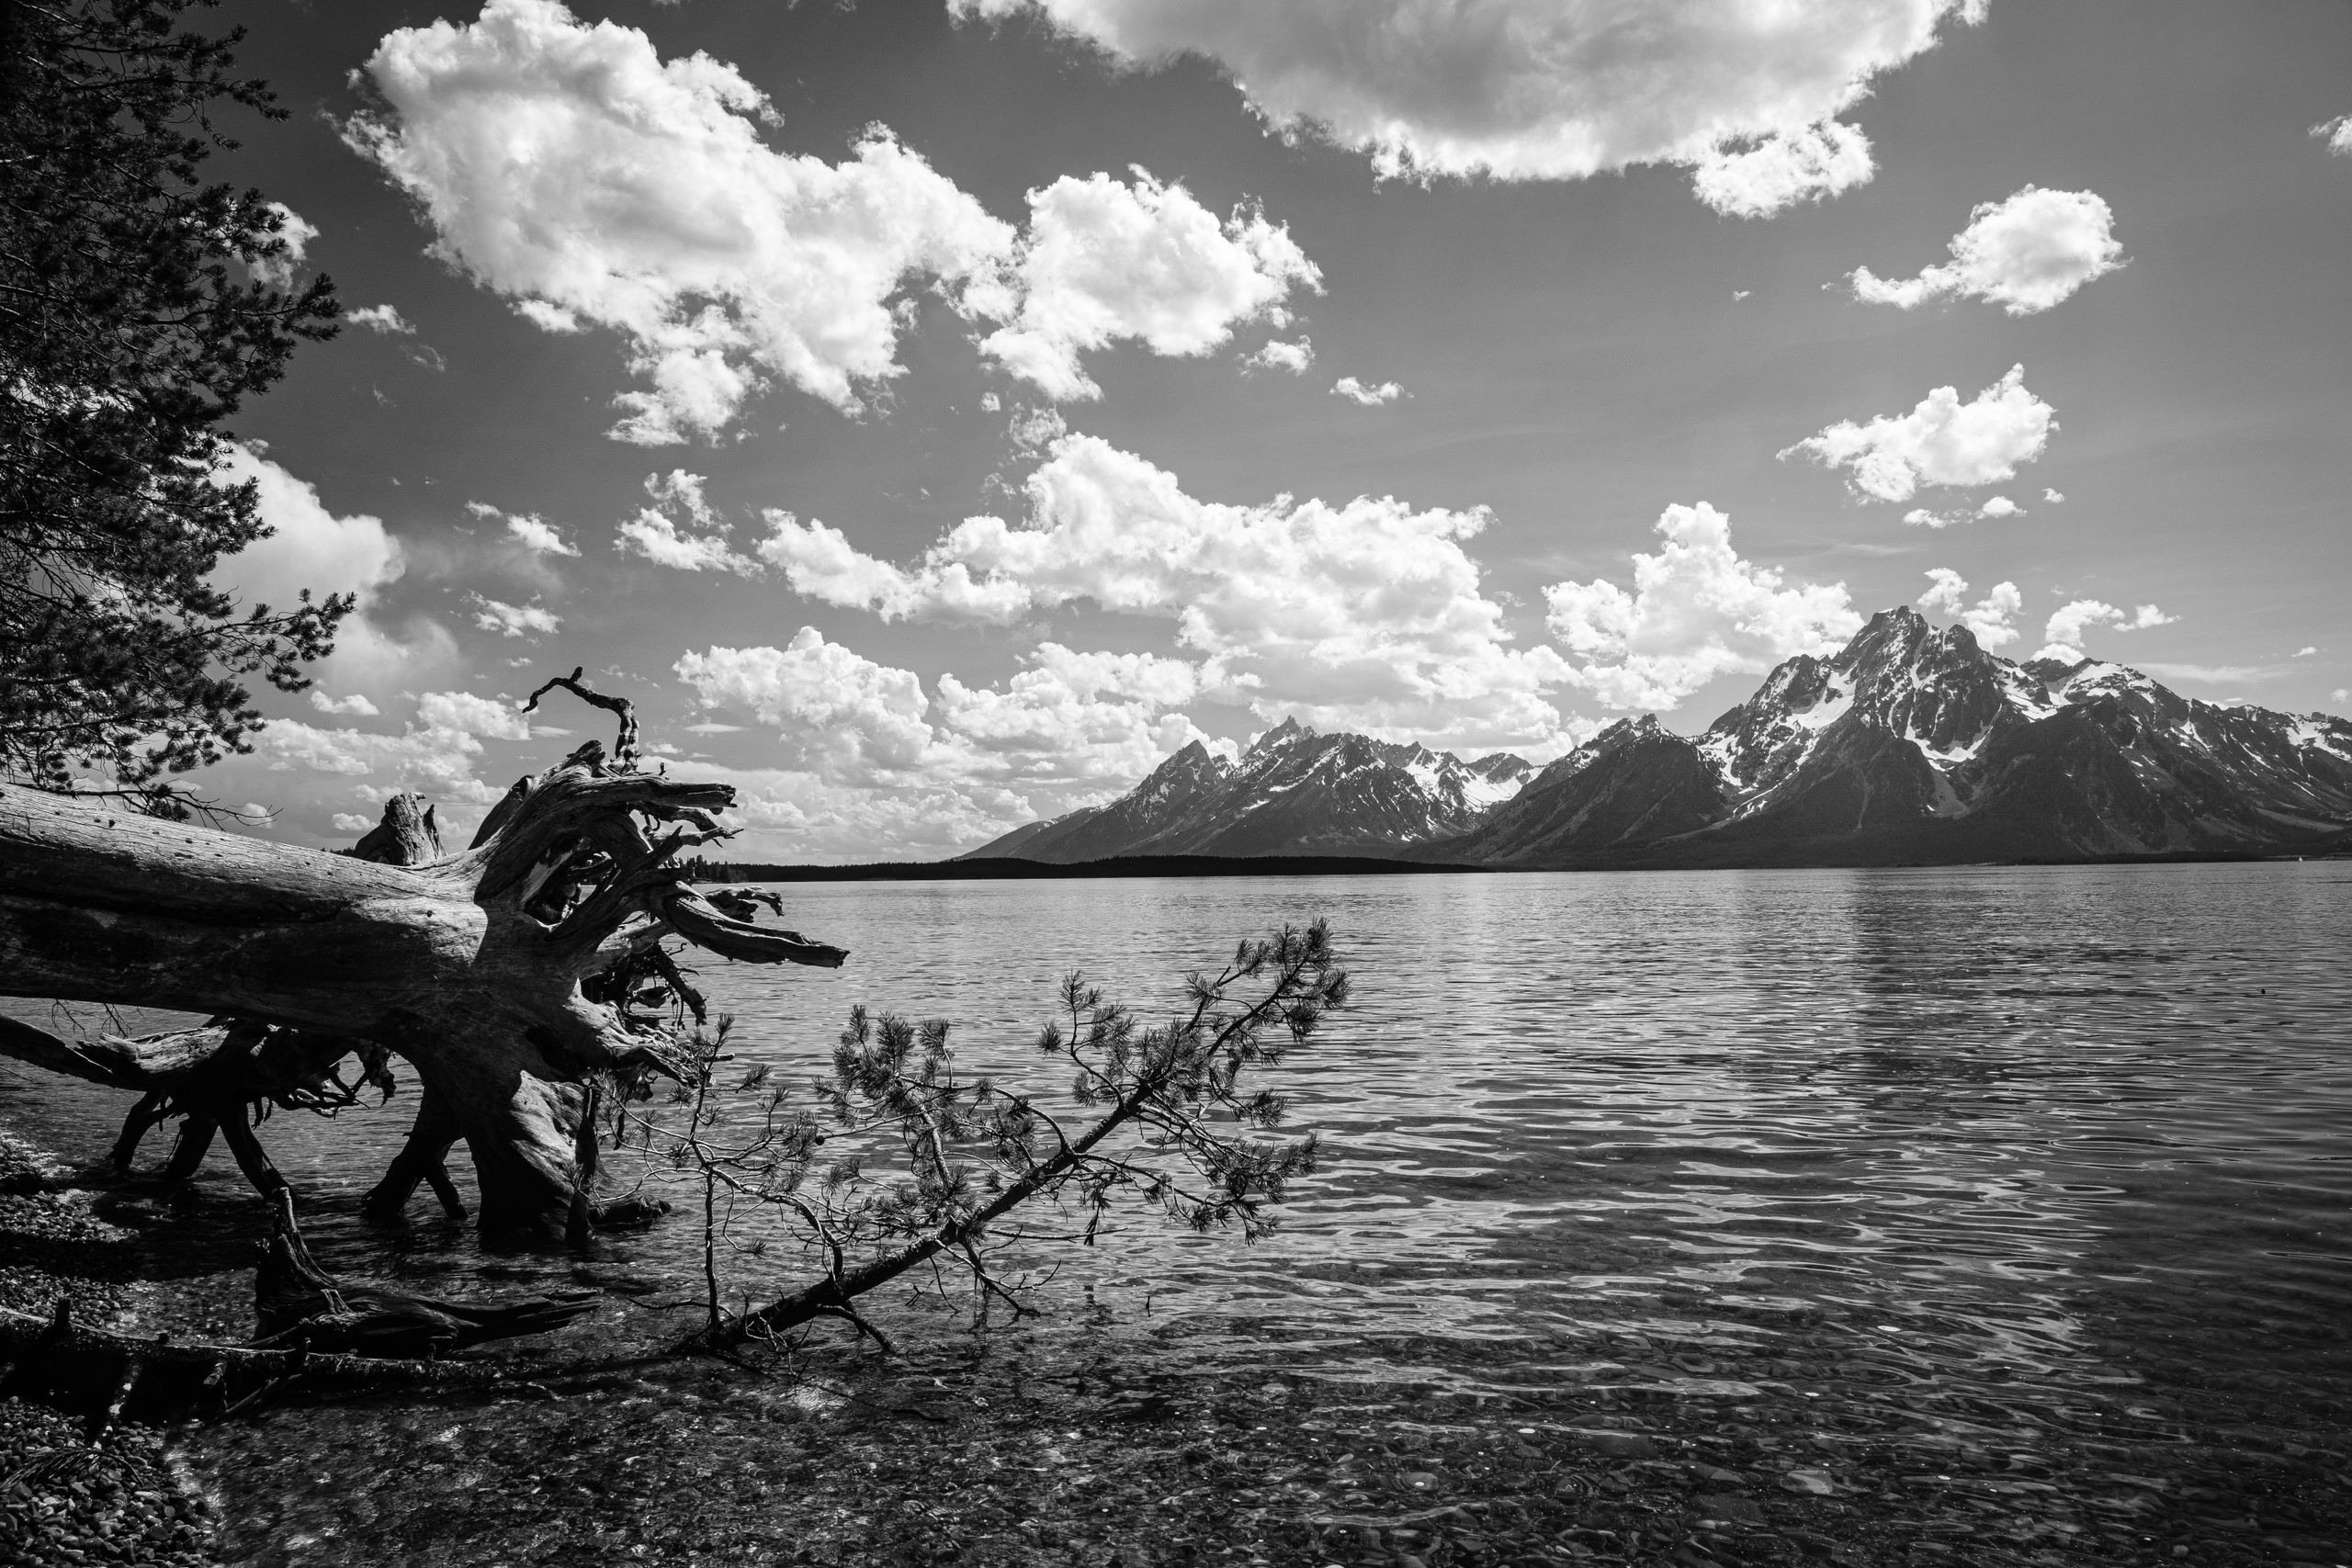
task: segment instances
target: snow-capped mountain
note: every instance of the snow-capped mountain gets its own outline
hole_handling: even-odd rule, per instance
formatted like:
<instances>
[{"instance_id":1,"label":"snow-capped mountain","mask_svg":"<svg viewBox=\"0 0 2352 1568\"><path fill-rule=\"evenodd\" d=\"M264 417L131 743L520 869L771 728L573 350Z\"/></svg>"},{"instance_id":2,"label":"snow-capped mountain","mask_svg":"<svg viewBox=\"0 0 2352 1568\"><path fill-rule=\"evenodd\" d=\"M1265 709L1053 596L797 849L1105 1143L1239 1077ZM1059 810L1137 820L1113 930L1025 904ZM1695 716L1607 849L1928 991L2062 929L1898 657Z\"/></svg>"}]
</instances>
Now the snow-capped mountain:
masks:
<instances>
[{"instance_id":1,"label":"snow-capped mountain","mask_svg":"<svg viewBox=\"0 0 2352 1568\"><path fill-rule=\"evenodd\" d=\"M1475 830L1433 851L1433 857L1521 865L1608 863L1736 864L1815 862L2016 860L2218 852L2287 852L2324 846L2352 831L2352 723L2186 700L2138 671L2103 661L2018 663L1986 653L1964 627L1934 628L1908 608L1880 613L1833 659L1793 658L1774 670L1756 694L1693 739L1668 733L1650 717L1619 723L1547 768Z\"/></svg>"},{"instance_id":2,"label":"snow-capped mountain","mask_svg":"<svg viewBox=\"0 0 2352 1568\"><path fill-rule=\"evenodd\" d=\"M1985 652L1963 626L1937 629L1909 608L1881 612L1834 658L1795 657L1774 669L1755 694L1694 739L1666 730L1653 715L1617 723L1539 772L1507 753L1467 761L1423 747L1278 726L1232 765L1196 744L1170 758L1125 797L999 838L966 858L1014 857L1065 863L1131 854L1351 854L1513 866L1786 864L2064 860L2175 853L2290 852L2352 847L2352 722L2187 700L2132 669L2099 660L2015 662Z\"/></svg>"},{"instance_id":3,"label":"snow-capped mountain","mask_svg":"<svg viewBox=\"0 0 2352 1568\"><path fill-rule=\"evenodd\" d=\"M1290 719L1260 737L1238 762L1229 763L1196 742L1173 754L1130 793L1112 802L1018 829L960 858L1010 857L1061 863L1140 854L1274 855L1279 854L1394 855L1415 846L1462 835L1517 791L1533 769L1522 759L1499 752L1470 761L1416 744L1383 742L1357 734L1319 735Z\"/></svg>"}]
</instances>

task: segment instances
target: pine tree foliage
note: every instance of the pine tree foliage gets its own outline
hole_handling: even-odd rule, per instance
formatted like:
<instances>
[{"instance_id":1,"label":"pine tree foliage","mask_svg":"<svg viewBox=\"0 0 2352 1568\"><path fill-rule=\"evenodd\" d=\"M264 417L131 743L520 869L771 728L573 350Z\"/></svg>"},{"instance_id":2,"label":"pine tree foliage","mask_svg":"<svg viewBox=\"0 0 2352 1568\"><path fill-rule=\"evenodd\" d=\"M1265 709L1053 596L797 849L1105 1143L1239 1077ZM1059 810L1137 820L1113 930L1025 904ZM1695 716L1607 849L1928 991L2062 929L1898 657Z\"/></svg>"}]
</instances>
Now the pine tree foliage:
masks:
<instances>
[{"instance_id":1,"label":"pine tree foliage","mask_svg":"<svg viewBox=\"0 0 2352 1568\"><path fill-rule=\"evenodd\" d=\"M1285 1115L1283 1097L1252 1082L1350 999L1324 921L1241 943L1221 968L1187 976L1183 1007L1153 1028L1073 974L1034 1045L1044 1066L1069 1075L1070 1109L1057 1113L1028 1089L955 1073L949 1024L854 1009L834 1053L831 1074L799 1090L763 1064L722 1085L730 1023L695 1034L695 1068L673 1095L680 1116L619 1103L617 1141L650 1152L659 1176L697 1189L703 1228L707 1345L773 1339L813 1317L842 1317L880 1337L854 1308L855 1298L920 1268L934 1282L944 1266L965 1276L983 1315L991 1302L1023 1311L1022 1280L1004 1263L1030 1255L1023 1214L1057 1214L1052 1232L1091 1244L1123 1198L1198 1233L1236 1227L1251 1239L1270 1233L1289 1182L1315 1168L1316 1140L1265 1137ZM805 1251L819 1274L805 1289L757 1311L728 1312L725 1302L730 1255L765 1253L778 1237Z\"/></svg>"},{"instance_id":2,"label":"pine tree foliage","mask_svg":"<svg viewBox=\"0 0 2352 1568\"><path fill-rule=\"evenodd\" d=\"M334 333L337 301L325 277L297 287L285 209L253 190L199 181L209 153L232 147L213 117L232 108L284 118L264 85L233 74L240 29L214 39L183 28L184 13L214 0L0 0L0 772L51 788L89 769L137 786L246 749L261 720L239 678L257 674L283 691L304 687L300 665L324 654L351 596L243 606L206 580L220 559L266 536L254 487L215 482L232 417L245 398L277 381L297 342Z\"/></svg>"}]
</instances>

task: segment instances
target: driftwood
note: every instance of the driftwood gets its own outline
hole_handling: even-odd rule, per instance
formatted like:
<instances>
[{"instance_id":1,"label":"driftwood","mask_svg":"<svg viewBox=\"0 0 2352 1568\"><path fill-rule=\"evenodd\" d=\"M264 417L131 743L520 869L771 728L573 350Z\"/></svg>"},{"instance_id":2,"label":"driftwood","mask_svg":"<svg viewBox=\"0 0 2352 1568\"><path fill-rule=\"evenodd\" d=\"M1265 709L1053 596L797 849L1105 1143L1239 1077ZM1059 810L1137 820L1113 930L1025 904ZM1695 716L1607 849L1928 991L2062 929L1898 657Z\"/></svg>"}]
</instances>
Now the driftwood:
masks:
<instances>
[{"instance_id":1,"label":"driftwood","mask_svg":"<svg viewBox=\"0 0 2352 1568\"><path fill-rule=\"evenodd\" d=\"M557 1363L386 1357L315 1351L306 1347L259 1348L123 1335L75 1323L66 1302L49 1318L0 1306L0 1395L36 1397L90 1408L96 1428L123 1418L159 1419L233 1412L273 1392L353 1393L390 1388L471 1389L538 1388L543 1380L577 1374L610 1374L628 1363L608 1359Z\"/></svg>"},{"instance_id":2,"label":"driftwood","mask_svg":"<svg viewBox=\"0 0 2352 1568\"><path fill-rule=\"evenodd\" d=\"M380 822L356 843L350 853L356 859L394 865L417 865L441 859L444 853L434 807L419 795L396 795L388 801Z\"/></svg>"},{"instance_id":3,"label":"driftwood","mask_svg":"<svg viewBox=\"0 0 2352 1568\"><path fill-rule=\"evenodd\" d=\"M283 1186L253 1137L243 1106L292 1092L358 1043L399 1054L424 1081L418 1126L369 1205L387 1213L426 1181L454 1204L440 1156L461 1137L474 1160L485 1230L561 1222L576 1239L586 1231L594 1155L594 1108L610 1083L680 1067L671 1013L648 1008L649 993L699 1009L659 944L677 937L737 961L839 965L844 951L727 913L682 884L671 863L677 852L727 836L715 817L733 802L729 785L674 780L634 769L636 723L626 701L587 692L575 674L552 682L620 715L622 753L610 763L597 742L508 791L466 851L408 865L286 846L0 783L0 993L216 1014L213 1029L77 1045L23 1024L0 1021L0 1054L146 1096L132 1124L186 1107L192 1134L209 1121L263 1192ZM369 838L374 852L401 859L438 844L431 813L409 796Z\"/></svg>"},{"instance_id":4,"label":"driftwood","mask_svg":"<svg viewBox=\"0 0 2352 1568\"><path fill-rule=\"evenodd\" d=\"M300 1348L391 1359L432 1359L493 1340L544 1333L564 1326L594 1308L603 1298L594 1292L494 1302L463 1302L425 1296L389 1286L342 1281L326 1272L310 1255L295 1219L291 1191L279 1190L271 1239L255 1277L257 1348Z\"/></svg>"}]
</instances>

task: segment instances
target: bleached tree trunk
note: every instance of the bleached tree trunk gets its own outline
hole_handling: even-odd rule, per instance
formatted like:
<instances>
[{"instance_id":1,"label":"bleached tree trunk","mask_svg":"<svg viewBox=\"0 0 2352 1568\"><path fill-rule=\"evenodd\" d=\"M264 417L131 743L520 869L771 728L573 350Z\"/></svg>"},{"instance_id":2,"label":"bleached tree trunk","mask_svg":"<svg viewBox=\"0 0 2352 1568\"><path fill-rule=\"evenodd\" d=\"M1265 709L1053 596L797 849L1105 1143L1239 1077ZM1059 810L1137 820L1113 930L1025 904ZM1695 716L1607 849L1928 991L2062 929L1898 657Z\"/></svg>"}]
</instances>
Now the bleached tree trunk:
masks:
<instances>
[{"instance_id":1,"label":"bleached tree trunk","mask_svg":"<svg viewBox=\"0 0 2352 1568\"><path fill-rule=\"evenodd\" d=\"M134 815L107 805L0 784L0 993L176 1010L390 1048L423 1077L437 1128L453 1124L476 1163L485 1230L582 1217L596 1088L613 1073L677 1062L666 1015L644 1007L668 968L656 945L673 934L733 959L838 965L843 952L721 913L684 885L668 865L675 851L721 835L712 814L732 804L729 786L677 781L634 771L633 725L626 716L621 761L611 767L593 742L548 773L516 784L467 851L413 865L387 864ZM119 1042L93 1052L17 1024L0 1032L0 1053L143 1093L186 1083L227 1047L228 1029L216 1041ZM391 838L431 829L413 818Z\"/></svg>"}]
</instances>

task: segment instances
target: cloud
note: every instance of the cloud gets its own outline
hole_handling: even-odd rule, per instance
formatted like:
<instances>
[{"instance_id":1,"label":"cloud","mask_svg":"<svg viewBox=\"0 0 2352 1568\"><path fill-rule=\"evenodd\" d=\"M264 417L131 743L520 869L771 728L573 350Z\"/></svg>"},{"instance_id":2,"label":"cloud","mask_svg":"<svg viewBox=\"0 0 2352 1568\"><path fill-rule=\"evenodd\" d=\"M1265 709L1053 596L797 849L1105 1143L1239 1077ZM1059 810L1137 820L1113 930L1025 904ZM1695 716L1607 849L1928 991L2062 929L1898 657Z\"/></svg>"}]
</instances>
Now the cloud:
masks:
<instances>
[{"instance_id":1,"label":"cloud","mask_svg":"<svg viewBox=\"0 0 2352 1568\"><path fill-rule=\"evenodd\" d=\"M1573 179L1654 162L1696 168L1702 197L1728 211L1760 212L1867 178L1867 143L1835 118L1865 96L1873 78L1931 48L1946 17L1980 21L1984 0L1816 0L1805 5L1729 4L1724 0L1657 0L1637 6L1537 0L949 0L956 16L993 20L1033 14L1132 64L1151 66L1187 53L1207 56L1228 71L1257 112L1289 137L1318 137L1366 153L1384 176Z\"/></svg>"},{"instance_id":2,"label":"cloud","mask_svg":"<svg viewBox=\"0 0 2352 1568\"><path fill-rule=\"evenodd\" d=\"M421 793L440 803L459 802L481 806L497 800L500 790L473 777L486 739L514 740L528 739L527 721L508 704L462 692L428 692L417 699L417 714L400 735L386 735L347 728L323 728L288 718L270 721L256 739L256 757L272 772L300 771L368 782L356 791L360 798L376 804L403 790ZM374 826L370 818L355 829L338 814L334 826L352 831Z\"/></svg>"},{"instance_id":3,"label":"cloud","mask_svg":"<svg viewBox=\"0 0 2352 1568\"><path fill-rule=\"evenodd\" d=\"M275 256L263 258L248 264L248 270L254 280L277 289L290 289L296 274L305 259L309 244L322 231L284 204L273 201L265 204L280 220L276 237L284 243L284 252Z\"/></svg>"},{"instance_id":4,"label":"cloud","mask_svg":"<svg viewBox=\"0 0 2352 1568\"><path fill-rule=\"evenodd\" d=\"M673 666L677 678L694 689L702 705L738 708L782 732L793 742L796 763L822 771L860 775L909 772L919 768L933 739L923 716L928 705L920 679L910 671L879 665L804 626L786 647L713 648L682 656Z\"/></svg>"},{"instance_id":5,"label":"cloud","mask_svg":"<svg viewBox=\"0 0 2352 1568\"><path fill-rule=\"evenodd\" d=\"M2294 652L2290 657L2297 659L2308 658L2316 656L2320 651L2316 645L2306 645Z\"/></svg>"},{"instance_id":6,"label":"cloud","mask_svg":"<svg viewBox=\"0 0 2352 1568\"><path fill-rule=\"evenodd\" d=\"M1037 409L1022 408L1017 410L1008 427L1008 437L1014 452L1023 457L1035 457L1069 432L1067 422L1057 409L1049 406Z\"/></svg>"},{"instance_id":7,"label":"cloud","mask_svg":"<svg viewBox=\"0 0 2352 1568\"><path fill-rule=\"evenodd\" d=\"M368 595L399 579L406 567L400 546L378 517L362 513L337 517L323 505L316 488L255 451L234 444L225 446L217 477L225 484L254 483L260 517L273 531L241 552L222 558L210 576L215 585L236 593L247 607L265 603L280 611L290 608L305 588L315 597L349 591Z\"/></svg>"},{"instance_id":8,"label":"cloud","mask_svg":"<svg viewBox=\"0 0 2352 1568\"><path fill-rule=\"evenodd\" d=\"M1083 653L1045 642L1001 688L969 686L951 672L940 676L931 694L913 672L882 665L804 626L786 647L715 648L681 656L673 670L704 706L742 711L777 730L787 771L855 790L1043 789L1112 783L1123 788L1174 750L1204 737L1175 707L1198 694L1198 669L1188 661L1148 654Z\"/></svg>"},{"instance_id":9,"label":"cloud","mask_svg":"<svg viewBox=\"0 0 2352 1568\"><path fill-rule=\"evenodd\" d=\"M413 335L416 331L414 325L404 319L397 308L388 303L345 311L343 319L345 322L365 327L381 335Z\"/></svg>"},{"instance_id":10,"label":"cloud","mask_svg":"<svg viewBox=\"0 0 2352 1568\"><path fill-rule=\"evenodd\" d=\"M2046 644L2034 657L2075 662L2086 657L2082 650L2086 633L2096 626L2125 633L2174 623L2178 618L2164 614L2155 604L2142 604L2132 613L2098 600L2082 598L2070 601L2049 617L2045 629Z\"/></svg>"},{"instance_id":11,"label":"cloud","mask_svg":"<svg viewBox=\"0 0 2352 1568\"><path fill-rule=\"evenodd\" d=\"M644 486L653 503L619 525L615 548L672 569L690 571L713 570L753 577L760 572L760 563L733 550L727 527L704 498L704 478L680 469L666 475L649 475ZM684 528L673 513L684 514Z\"/></svg>"},{"instance_id":12,"label":"cloud","mask_svg":"<svg viewBox=\"0 0 2352 1568\"><path fill-rule=\"evenodd\" d=\"M260 518L273 532L243 550L220 559L209 580L236 595L246 607L266 603L281 611L296 603L299 592L356 593L359 604L337 628L334 655L309 670L312 677L384 695L405 685L454 674L458 652L447 630L424 615L411 616L396 627L384 613L383 592L403 576L407 563L401 546L379 518L366 513L337 516L324 505L315 487L256 451L233 445L226 449L217 477L225 483L254 482Z\"/></svg>"},{"instance_id":13,"label":"cloud","mask_svg":"<svg viewBox=\"0 0 2352 1568\"><path fill-rule=\"evenodd\" d=\"M1006 318L1005 325L981 341L981 352L1057 400L1094 399L1102 390L1079 364L1080 354L1131 339L1160 355L1199 356L1227 343L1235 325L1260 319L1287 324L1282 303L1295 288L1320 292L1320 273L1283 227L1271 223L1256 208L1243 207L1221 222L1180 185L1163 185L1138 167L1131 186L1098 173L1086 179L1067 175L1028 194L1029 226L1013 256L1004 294L978 302L983 312Z\"/></svg>"},{"instance_id":14,"label":"cloud","mask_svg":"<svg viewBox=\"0 0 2352 1568\"><path fill-rule=\"evenodd\" d=\"M1245 370L1280 370L1301 376L1313 365L1314 354L1311 340L1303 337L1295 343L1270 339L1260 350L1241 360Z\"/></svg>"},{"instance_id":15,"label":"cloud","mask_svg":"<svg viewBox=\"0 0 2352 1568\"><path fill-rule=\"evenodd\" d=\"M531 733L528 718L511 704L462 692L449 691L425 694L418 699L417 723L425 728L457 730L472 736L514 740L529 739Z\"/></svg>"},{"instance_id":16,"label":"cloud","mask_svg":"<svg viewBox=\"0 0 2352 1568\"><path fill-rule=\"evenodd\" d=\"M2324 141L2331 153L2339 156L2352 156L2352 115L2344 115L2311 127L2311 135ZM2337 699L2342 701L2342 694L2338 693Z\"/></svg>"},{"instance_id":17,"label":"cloud","mask_svg":"<svg viewBox=\"0 0 2352 1568\"><path fill-rule=\"evenodd\" d=\"M379 711L376 705L365 695L354 694L339 699L331 697L322 690L313 687L309 694L311 705L319 711L330 715L361 716L377 716Z\"/></svg>"},{"instance_id":18,"label":"cloud","mask_svg":"<svg viewBox=\"0 0 2352 1568\"><path fill-rule=\"evenodd\" d=\"M333 826L345 832L365 833L378 824L363 814L338 812L332 816Z\"/></svg>"},{"instance_id":19,"label":"cloud","mask_svg":"<svg viewBox=\"0 0 2352 1568\"><path fill-rule=\"evenodd\" d=\"M1705 503L1668 506L1654 527L1666 543L1656 555L1634 554L1632 592L1609 581L1565 581L1546 588L1547 625L1564 648L1583 661L1572 673L1573 682L1612 708L1671 708L1720 675L1760 672L1798 653L1825 654L1838 649L1862 625L1843 584L1783 586L1781 572L1743 560L1731 546L1728 515Z\"/></svg>"},{"instance_id":20,"label":"cloud","mask_svg":"<svg viewBox=\"0 0 2352 1568\"><path fill-rule=\"evenodd\" d=\"M1377 407L1392 403L1406 395L1398 383L1390 381L1369 387L1353 376L1341 378L1331 389L1332 395L1342 397L1362 406Z\"/></svg>"},{"instance_id":21,"label":"cloud","mask_svg":"<svg viewBox=\"0 0 2352 1568\"><path fill-rule=\"evenodd\" d=\"M1964 404L1952 386L1935 389L1906 415L1877 417L1865 425L1844 421L1780 452L1782 460L1802 454L1816 457L1826 468L1849 469L1849 484L1860 495L1897 502L1910 501L1921 486L1969 487L2013 479L2018 466L2041 457L2056 424L2053 408L2023 388L2021 364Z\"/></svg>"},{"instance_id":22,"label":"cloud","mask_svg":"<svg viewBox=\"0 0 2352 1568\"><path fill-rule=\"evenodd\" d=\"M2232 686L2262 682L2280 678L2286 672L2275 667L2249 666L2216 666L2177 662L2144 661L2136 666L2143 672L2166 681L2187 681L2199 683Z\"/></svg>"},{"instance_id":23,"label":"cloud","mask_svg":"<svg viewBox=\"0 0 2352 1568\"><path fill-rule=\"evenodd\" d=\"M1947 615L1967 627L1981 646L1990 650L2015 641L2021 635L2013 622L2023 607L2023 596L2014 582L2001 581L1973 607L1963 602L1968 584L1954 570L1939 568L1928 570L1932 586L1917 600L1920 608Z\"/></svg>"},{"instance_id":24,"label":"cloud","mask_svg":"<svg viewBox=\"0 0 2352 1568\"><path fill-rule=\"evenodd\" d=\"M1112 797L1171 752L1195 740L1232 755L1232 743L1209 739L1172 707L1198 692L1198 669L1185 660L1149 654L1084 652L1045 642L1002 686L975 687L945 673L929 694L914 673L876 663L804 627L783 648L713 649L682 657L675 671L703 704L750 713L777 731L780 768L697 770L739 789L731 821L749 829L747 841L775 844L787 853L859 860L963 850L1027 821Z\"/></svg>"},{"instance_id":25,"label":"cloud","mask_svg":"<svg viewBox=\"0 0 2352 1568\"><path fill-rule=\"evenodd\" d=\"M484 520L495 518L503 520L508 536L524 548L535 555L547 554L575 558L581 554L578 548L563 540L554 528L537 514L509 514L488 503L469 500L465 508L475 516Z\"/></svg>"},{"instance_id":26,"label":"cloud","mask_svg":"<svg viewBox=\"0 0 2352 1568\"><path fill-rule=\"evenodd\" d=\"M473 23L397 28L384 36L365 68L384 107L345 122L344 138L416 202L435 232L431 253L503 296L543 330L566 332L592 322L621 333L643 389L621 395L616 437L653 446L715 434L761 389L779 378L846 412L857 412L873 387L898 374L896 299L909 281L931 277L957 306L969 285L992 276L1012 245L1012 231L883 130L869 130L840 164L770 150L759 137L774 111L736 68L700 53L663 62L644 32L608 21L584 25L555 0L490 0Z\"/></svg>"},{"instance_id":27,"label":"cloud","mask_svg":"<svg viewBox=\"0 0 2352 1568\"><path fill-rule=\"evenodd\" d=\"M2004 518L2027 514L2027 511L2007 496L1997 495L1986 499L1972 514L1959 512L1940 513L1926 508L1917 508L1904 514L1902 521L1907 525L1939 529L1954 526L1974 520Z\"/></svg>"},{"instance_id":28,"label":"cloud","mask_svg":"<svg viewBox=\"0 0 2352 1568\"><path fill-rule=\"evenodd\" d=\"M1866 136L1851 126L1831 121L1770 136L1747 147L1716 149L1698 161L1693 180L1695 193L1703 203L1726 215L1747 219L1768 218L1801 202L1821 200L1871 179L1874 166Z\"/></svg>"},{"instance_id":29,"label":"cloud","mask_svg":"<svg viewBox=\"0 0 2352 1568\"><path fill-rule=\"evenodd\" d=\"M509 638L553 633L560 627L560 617L536 604L520 606L488 598L476 592L466 596L477 607L476 625L482 629L494 631Z\"/></svg>"},{"instance_id":30,"label":"cloud","mask_svg":"<svg viewBox=\"0 0 2352 1568\"><path fill-rule=\"evenodd\" d=\"M1023 486L1029 516L1019 526L991 515L966 518L909 568L864 555L838 530L776 512L760 553L803 595L896 618L1021 623L1083 600L1107 611L1173 620L1178 644L1202 658L1202 692L1273 717L1294 713L1310 724L1446 743L1545 748L1567 734L1566 722L1543 693L1567 681L1568 668L1550 648L1513 649L1502 605L1483 592L1480 569L1464 546L1491 521L1485 509L1418 511L1393 497L1362 497L1342 504L1283 496L1256 506L1196 501L1172 474L1091 435L1063 435Z\"/></svg>"},{"instance_id":31,"label":"cloud","mask_svg":"<svg viewBox=\"0 0 2352 1568\"><path fill-rule=\"evenodd\" d=\"M1910 309L1944 295L1979 299L2003 306L2010 316L2025 316L2052 308L2088 282L2125 265L2108 204L2095 193L2047 190L2028 185L2002 202L1978 204L1966 229L1949 243L1951 262L1928 267L1908 280L1881 280L1865 265L1849 276L1858 299Z\"/></svg>"},{"instance_id":32,"label":"cloud","mask_svg":"<svg viewBox=\"0 0 2352 1568\"><path fill-rule=\"evenodd\" d=\"M2048 488L2043 492L2043 501L2048 504L2063 504L2066 498L2062 492L2053 488Z\"/></svg>"}]
</instances>

